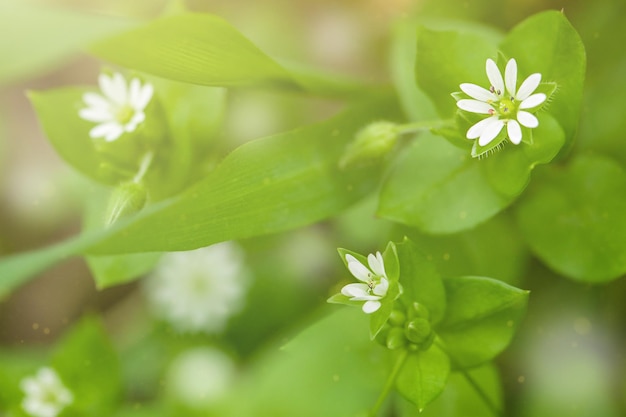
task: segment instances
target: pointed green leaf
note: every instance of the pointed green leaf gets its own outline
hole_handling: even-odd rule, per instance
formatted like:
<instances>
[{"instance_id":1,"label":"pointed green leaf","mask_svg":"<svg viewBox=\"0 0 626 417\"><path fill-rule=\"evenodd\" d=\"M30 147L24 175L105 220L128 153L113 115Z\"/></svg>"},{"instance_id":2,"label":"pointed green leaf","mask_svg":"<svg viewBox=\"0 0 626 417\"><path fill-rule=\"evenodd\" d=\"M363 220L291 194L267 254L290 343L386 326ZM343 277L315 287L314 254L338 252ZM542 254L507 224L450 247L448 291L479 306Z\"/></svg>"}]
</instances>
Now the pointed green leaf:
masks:
<instances>
[{"instance_id":1,"label":"pointed green leaf","mask_svg":"<svg viewBox=\"0 0 626 417\"><path fill-rule=\"evenodd\" d=\"M626 174L621 166L609 158L597 156L577 156L566 169L561 168L548 170L540 183L530 189L528 194L518 207L517 216L521 231L535 254L553 269L570 278L584 282L597 283L613 280L626 273L626 202L623 197L626 193Z\"/></svg>"},{"instance_id":2,"label":"pointed green leaf","mask_svg":"<svg viewBox=\"0 0 626 417\"><path fill-rule=\"evenodd\" d=\"M396 388L405 398L413 403L419 410L423 410L425 407L439 396L445 387L450 371L450 362L448 356L439 348L434 344L429 350L421 352L409 352L407 357L396 379Z\"/></svg>"},{"instance_id":3,"label":"pointed green leaf","mask_svg":"<svg viewBox=\"0 0 626 417\"><path fill-rule=\"evenodd\" d=\"M466 368L480 365L491 360L507 347L525 314L529 292L508 285L500 281L488 278L478 277L457 277L444 280L448 304L445 318L435 330L445 344L446 351L450 354L452 362L456 366Z\"/></svg>"}]
</instances>

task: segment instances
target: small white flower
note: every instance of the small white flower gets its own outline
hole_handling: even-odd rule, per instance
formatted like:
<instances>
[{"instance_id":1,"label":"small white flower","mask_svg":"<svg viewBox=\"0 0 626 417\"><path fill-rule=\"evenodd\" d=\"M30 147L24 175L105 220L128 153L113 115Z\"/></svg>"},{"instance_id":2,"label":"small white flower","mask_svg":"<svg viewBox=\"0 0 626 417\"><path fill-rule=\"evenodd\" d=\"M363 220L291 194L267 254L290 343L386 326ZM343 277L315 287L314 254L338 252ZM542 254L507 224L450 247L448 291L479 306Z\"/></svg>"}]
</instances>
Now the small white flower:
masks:
<instances>
[{"instance_id":1,"label":"small white flower","mask_svg":"<svg viewBox=\"0 0 626 417\"><path fill-rule=\"evenodd\" d=\"M542 93L533 94L541 81L541 74L535 73L527 77L517 90L517 65L515 59L510 59L506 66L503 78L495 62L487 58L486 65L486 73L491 85L488 90L474 84L466 83L460 85L461 90L473 99L461 99L456 103L460 109L474 113L489 115L491 116L480 121L469 128L466 135L468 139L478 139L479 146L486 146L497 136L506 124L508 137L513 144L519 144L522 139L522 131L520 125L530 128L536 128L539 123L537 118L528 111L542 104L546 99L546 95Z\"/></svg>"},{"instance_id":2,"label":"small white flower","mask_svg":"<svg viewBox=\"0 0 626 417\"><path fill-rule=\"evenodd\" d=\"M30 415L34 417L56 417L64 408L72 403L74 398L71 392L64 386L57 373L52 368L44 367L39 369L35 376L23 378L20 383L21 390L25 393L25 397L22 402L22 408Z\"/></svg>"},{"instance_id":3,"label":"small white flower","mask_svg":"<svg viewBox=\"0 0 626 417\"><path fill-rule=\"evenodd\" d=\"M106 141L113 141L117 139L125 132L133 132L145 119L144 110L153 96L153 86L148 83L142 84L138 78L133 78L128 85L126 79L119 73L114 73L111 77L103 73L99 77L99 85L103 94L88 92L83 95L83 100L87 107L82 108L79 112L80 117L90 122L99 123L88 132L92 139L103 137Z\"/></svg>"},{"instance_id":4,"label":"small white flower","mask_svg":"<svg viewBox=\"0 0 626 417\"><path fill-rule=\"evenodd\" d=\"M224 242L208 247L186 252L175 252L164 255L154 271L145 282L146 295L155 315L169 322L179 332L197 332L216 333L222 331L228 319L242 308L249 278L249 274L243 262L243 254L234 242Z\"/></svg>"},{"instance_id":5,"label":"small white flower","mask_svg":"<svg viewBox=\"0 0 626 417\"><path fill-rule=\"evenodd\" d=\"M175 358L169 367L166 377L166 387L173 396L186 405L193 408L202 408L212 404L222 398L233 384L236 376L236 368L231 358L219 350L207 347L198 347L184 351Z\"/></svg>"},{"instance_id":6,"label":"small white flower","mask_svg":"<svg viewBox=\"0 0 626 417\"><path fill-rule=\"evenodd\" d=\"M376 252L376 255L368 254L368 260L369 268L363 264L350 254L346 254L345 257L349 270L353 276L363 282L348 284L342 288L341 293L349 298L353 301L365 301L362 307L363 311L368 314L375 312L380 308L381 304L380 300L388 293L389 282L385 272L383 258L380 252Z\"/></svg>"}]
</instances>

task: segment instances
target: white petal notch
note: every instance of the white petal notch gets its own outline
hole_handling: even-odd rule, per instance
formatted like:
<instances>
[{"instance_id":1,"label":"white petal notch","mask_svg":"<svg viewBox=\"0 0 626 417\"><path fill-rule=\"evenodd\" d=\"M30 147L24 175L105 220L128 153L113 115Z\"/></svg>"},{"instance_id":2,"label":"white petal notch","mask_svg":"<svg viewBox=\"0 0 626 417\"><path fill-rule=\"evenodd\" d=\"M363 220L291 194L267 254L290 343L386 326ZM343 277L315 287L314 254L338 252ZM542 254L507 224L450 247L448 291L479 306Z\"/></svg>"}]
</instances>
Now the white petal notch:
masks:
<instances>
[{"instance_id":1,"label":"white petal notch","mask_svg":"<svg viewBox=\"0 0 626 417\"><path fill-rule=\"evenodd\" d=\"M470 140L478 139L477 144L482 147L491 146L497 146L507 138L513 145L518 145L523 141L525 129L532 129L538 127L540 121L534 114L547 100L546 93L535 93L541 82L543 76L539 73L531 74L518 85L518 65L515 59L511 57L506 64L503 75L493 59L486 59L486 73L490 86L486 88L470 83L463 83L459 86L461 90L468 98L462 98L457 97L457 106L460 110L471 113L488 116L473 124L466 132L466 138ZM506 126L505 134L500 134Z\"/></svg>"}]
</instances>

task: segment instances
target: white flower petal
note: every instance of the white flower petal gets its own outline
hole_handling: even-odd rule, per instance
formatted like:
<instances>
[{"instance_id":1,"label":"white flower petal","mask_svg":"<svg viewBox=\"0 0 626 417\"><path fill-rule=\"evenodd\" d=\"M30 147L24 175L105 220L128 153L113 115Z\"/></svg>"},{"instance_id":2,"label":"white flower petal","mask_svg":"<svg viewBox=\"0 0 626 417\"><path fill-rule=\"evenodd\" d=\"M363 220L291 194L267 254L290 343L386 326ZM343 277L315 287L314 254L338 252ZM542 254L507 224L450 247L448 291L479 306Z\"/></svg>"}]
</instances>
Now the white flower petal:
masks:
<instances>
[{"instance_id":1,"label":"white flower petal","mask_svg":"<svg viewBox=\"0 0 626 417\"><path fill-rule=\"evenodd\" d=\"M535 90L541 82L541 73L535 73L526 78L520 87L514 98L520 101L523 101L529 97Z\"/></svg>"},{"instance_id":2,"label":"white flower petal","mask_svg":"<svg viewBox=\"0 0 626 417\"><path fill-rule=\"evenodd\" d=\"M486 72L489 80L491 84L495 89L498 96L502 96L504 92L504 87L505 87L503 79L501 74L495 62L491 59L487 59L486 64Z\"/></svg>"},{"instance_id":3,"label":"white flower petal","mask_svg":"<svg viewBox=\"0 0 626 417\"><path fill-rule=\"evenodd\" d=\"M383 263L379 260L378 256L378 252L377 255L371 254L368 255L368 263L370 268L376 275L380 276L384 276L385 274Z\"/></svg>"},{"instance_id":4,"label":"white flower petal","mask_svg":"<svg viewBox=\"0 0 626 417\"><path fill-rule=\"evenodd\" d=\"M371 275L371 271L362 264L353 256L349 254L346 254L346 259L349 270L353 276L361 281L366 282L370 279Z\"/></svg>"},{"instance_id":5,"label":"white flower petal","mask_svg":"<svg viewBox=\"0 0 626 417\"><path fill-rule=\"evenodd\" d=\"M481 114L489 114L496 110L489 104L481 101L475 100L466 99L457 101L457 106L461 109L470 112Z\"/></svg>"},{"instance_id":6,"label":"white flower petal","mask_svg":"<svg viewBox=\"0 0 626 417\"><path fill-rule=\"evenodd\" d=\"M130 103L132 107L139 111L144 109L147 105L153 96L154 90L152 84L146 83L141 89L136 101Z\"/></svg>"},{"instance_id":7,"label":"white flower petal","mask_svg":"<svg viewBox=\"0 0 626 417\"><path fill-rule=\"evenodd\" d=\"M494 94L490 92L490 91L479 86L474 84L468 83L464 83L460 85L462 91L473 99L485 102L491 101L495 101L499 98Z\"/></svg>"},{"instance_id":8,"label":"white flower petal","mask_svg":"<svg viewBox=\"0 0 626 417\"><path fill-rule=\"evenodd\" d=\"M475 139L481 136L484 130L490 125L498 120L498 116L492 116L492 117L484 119L478 122L469 128L466 135L467 139Z\"/></svg>"},{"instance_id":9,"label":"white flower petal","mask_svg":"<svg viewBox=\"0 0 626 417\"><path fill-rule=\"evenodd\" d=\"M386 272L384 264L384 260L382 255L379 250L376 253L376 257L381 267L382 275L382 276L386 277Z\"/></svg>"},{"instance_id":10,"label":"white flower petal","mask_svg":"<svg viewBox=\"0 0 626 417\"><path fill-rule=\"evenodd\" d=\"M504 121L501 120L497 118L494 122L485 127L479 139L479 146L485 146L491 142L501 131L504 125Z\"/></svg>"},{"instance_id":11,"label":"white flower petal","mask_svg":"<svg viewBox=\"0 0 626 417\"><path fill-rule=\"evenodd\" d=\"M373 290L371 291L376 295L382 297L386 295L388 290L389 284L388 280L384 278L382 278L379 284L375 286Z\"/></svg>"},{"instance_id":12,"label":"white flower petal","mask_svg":"<svg viewBox=\"0 0 626 417\"><path fill-rule=\"evenodd\" d=\"M362 310L367 314L369 314L373 313L378 310L381 306L381 305L380 301L368 301L363 304Z\"/></svg>"},{"instance_id":13,"label":"white flower petal","mask_svg":"<svg viewBox=\"0 0 626 417\"><path fill-rule=\"evenodd\" d=\"M113 115L106 109L87 107L79 110L79 116L83 119L92 122L99 123L113 121L114 119Z\"/></svg>"},{"instance_id":14,"label":"white flower petal","mask_svg":"<svg viewBox=\"0 0 626 417\"><path fill-rule=\"evenodd\" d=\"M507 123L507 131L509 138L512 143L516 145L520 143L522 138L522 134L521 129L519 123L515 120L509 120Z\"/></svg>"},{"instance_id":15,"label":"white flower petal","mask_svg":"<svg viewBox=\"0 0 626 417\"><path fill-rule=\"evenodd\" d=\"M367 284L357 283L352 283L344 286L341 290L342 294L348 297L365 297L370 295L368 292L369 288Z\"/></svg>"},{"instance_id":16,"label":"white flower petal","mask_svg":"<svg viewBox=\"0 0 626 417\"><path fill-rule=\"evenodd\" d=\"M508 62L505 69L505 80L506 88L510 96L515 96L516 91L517 75L517 65L515 59L511 58Z\"/></svg>"},{"instance_id":17,"label":"white flower petal","mask_svg":"<svg viewBox=\"0 0 626 417\"><path fill-rule=\"evenodd\" d=\"M140 95L142 87L141 84L140 80L138 78L134 78L130 81L129 85L128 96L128 101L134 109L134 103L136 103Z\"/></svg>"},{"instance_id":18,"label":"white flower petal","mask_svg":"<svg viewBox=\"0 0 626 417\"><path fill-rule=\"evenodd\" d=\"M96 93L88 92L83 95L83 101L90 107L94 109L100 109L109 111L110 107L110 103L105 98L100 95Z\"/></svg>"},{"instance_id":19,"label":"white flower petal","mask_svg":"<svg viewBox=\"0 0 626 417\"><path fill-rule=\"evenodd\" d=\"M89 135L93 139L103 137L108 141L113 140L120 136L123 132L123 127L116 122L109 122L107 123L99 124L90 130Z\"/></svg>"},{"instance_id":20,"label":"white flower petal","mask_svg":"<svg viewBox=\"0 0 626 417\"><path fill-rule=\"evenodd\" d=\"M137 126L145 120L145 114L142 112L138 112L133 115L133 116L129 122L124 126L124 130L127 132L131 132L135 130Z\"/></svg>"},{"instance_id":21,"label":"white flower petal","mask_svg":"<svg viewBox=\"0 0 626 417\"><path fill-rule=\"evenodd\" d=\"M518 111L517 118L520 124L526 127L531 128L536 128L539 124L538 120L535 116L528 112L524 111Z\"/></svg>"},{"instance_id":22,"label":"white flower petal","mask_svg":"<svg viewBox=\"0 0 626 417\"><path fill-rule=\"evenodd\" d=\"M544 93L538 93L532 95L525 99L521 102L519 108L522 109L527 109L535 107L541 104L545 101L547 97Z\"/></svg>"}]
</instances>

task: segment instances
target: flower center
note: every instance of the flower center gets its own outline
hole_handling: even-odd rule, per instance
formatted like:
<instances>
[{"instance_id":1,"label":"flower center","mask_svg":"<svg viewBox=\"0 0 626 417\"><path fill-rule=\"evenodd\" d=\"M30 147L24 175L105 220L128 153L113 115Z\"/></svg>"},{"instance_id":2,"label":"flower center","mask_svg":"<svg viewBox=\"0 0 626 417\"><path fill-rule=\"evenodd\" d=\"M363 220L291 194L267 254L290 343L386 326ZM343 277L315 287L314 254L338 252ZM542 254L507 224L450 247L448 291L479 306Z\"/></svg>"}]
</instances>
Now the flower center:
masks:
<instances>
[{"instance_id":1,"label":"flower center","mask_svg":"<svg viewBox=\"0 0 626 417\"><path fill-rule=\"evenodd\" d=\"M513 99L504 98L499 101L497 110L499 115L503 118L512 118L516 115L517 111L517 105Z\"/></svg>"},{"instance_id":2,"label":"flower center","mask_svg":"<svg viewBox=\"0 0 626 417\"><path fill-rule=\"evenodd\" d=\"M132 119L135 113L135 111L131 106L127 105L122 105L124 106L119 107L116 112L115 115L116 120L121 124L125 124L129 123Z\"/></svg>"}]
</instances>

